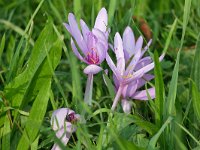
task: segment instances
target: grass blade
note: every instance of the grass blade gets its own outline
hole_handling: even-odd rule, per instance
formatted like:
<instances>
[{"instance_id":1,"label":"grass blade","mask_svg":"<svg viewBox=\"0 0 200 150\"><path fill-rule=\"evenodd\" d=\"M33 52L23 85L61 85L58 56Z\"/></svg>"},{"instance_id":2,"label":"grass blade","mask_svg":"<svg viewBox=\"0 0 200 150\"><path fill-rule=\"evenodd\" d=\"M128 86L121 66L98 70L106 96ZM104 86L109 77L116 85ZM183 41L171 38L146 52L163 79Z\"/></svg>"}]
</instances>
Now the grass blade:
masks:
<instances>
[{"instance_id":1,"label":"grass blade","mask_svg":"<svg viewBox=\"0 0 200 150\"><path fill-rule=\"evenodd\" d=\"M113 20L116 8L117 0L110 0L108 14L108 19L110 27L112 24L112 20Z\"/></svg>"},{"instance_id":2,"label":"grass blade","mask_svg":"<svg viewBox=\"0 0 200 150\"><path fill-rule=\"evenodd\" d=\"M5 43L5 34L4 34L1 40L0 49L0 64L2 64L2 54L4 49Z\"/></svg>"},{"instance_id":3,"label":"grass blade","mask_svg":"<svg viewBox=\"0 0 200 150\"><path fill-rule=\"evenodd\" d=\"M172 117L168 117L168 118L157 133L152 137L149 143L147 150L151 150L156 148L155 147L157 141L160 136L164 131L168 124L172 121Z\"/></svg>"},{"instance_id":4,"label":"grass blade","mask_svg":"<svg viewBox=\"0 0 200 150\"><path fill-rule=\"evenodd\" d=\"M10 125L10 121L8 117L8 115L7 115L3 118L5 119L4 122L3 132L2 145L2 150L9 150L11 148L10 145L10 137L11 135L10 134L11 130Z\"/></svg>"},{"instance_id":5,"label":"grass blade","mask_svg":"<svg viewBox=\"0 0 200 150\"><path fill-rule=\"evenodd\" d=\"M62 45L60 40L58 40L52 48L51 48L49 56L49 60L46 58L39 70L38 75L35 76L41 76L45 79L42 80L42 84L40 84L39 91L37 96L32 106L29 117L26 124L25 129L21 138L17 149L20 150L25 150L29 148L31 144L35 141L37 136L45 114L46 112L47 106L49 99L50 95L51 83L51 78L53 74L52 69L52 68L55 69L59 62L61 57L61 51Z\"/></svg>"},{"instance_id":6,"label":"grass blade","mask_svg":"<svg viewBox=\"0 0 200 150\"><path fill-rule=\"evenodd\" d=\"M164 84L163 80L161 67L160 65L157 51L155 51L154 56L155 67L154 71L155 77L155 84L156 96L155 103L157 108L156 108L158 111L159 112L154 114L156 114L156 121L159 127L160 125L161 127L161 123L163 119L163 114L164 102L165 104L164 99L165 93L164 88Z\"/></svg>"},{"instance_id":7,"label":"grass blade","mask_svg":"<svg viewBox=\"0 0 200 150\"><path fill-rule=\"evenodd\" d=\"M196 118L199 122L200 120L200 93L195 83L193 81L192 84L192 96L193 106L194 112L197 118Z\"/></svg>"}]
</instances>

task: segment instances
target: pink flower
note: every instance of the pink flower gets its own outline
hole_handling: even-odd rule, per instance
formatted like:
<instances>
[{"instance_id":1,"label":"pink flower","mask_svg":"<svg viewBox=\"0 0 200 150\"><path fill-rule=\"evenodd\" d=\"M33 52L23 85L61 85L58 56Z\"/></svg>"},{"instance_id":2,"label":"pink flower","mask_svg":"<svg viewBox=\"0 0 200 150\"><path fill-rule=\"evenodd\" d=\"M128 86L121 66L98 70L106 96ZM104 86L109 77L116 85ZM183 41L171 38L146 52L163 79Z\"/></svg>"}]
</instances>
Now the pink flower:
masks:
<instances>
[{"instance_id":1,"label":"pink flower","mask_svg":"<svg viewBox=\"0 0 200 150\"><path fill-rule=\"evenodd\" d=\"M123 97L122 106L125 112L129 113L131 108L130 105L131 105L129 101L127 100L128 98L140 100L148 100L147 92L152 99L155 98L155 88L153 87L149 89L145 90L140 90L141 87L145 85L146 82L151 80L155 77L154 76L150 74L147 73L154 68L154 63L150 56L143 57L145 52L147 51L151 43L151 39L148 43L146 47L142 48L143 43L143 39L141 35L136 42L135 38L131 28L127 27L124 32L123 35L123 40L118 32L117 34L116 32L114 39L114 45L113 50L116 56L117 64L115 65L112 60L108 54L106 55L106 59L109 66L113 72L113 77L116 89L117 89L117 93L112 106L112 110L114 110L121 96ZM159 57L160 61L163 59L164 55L164 54Z\"/></svg>"},{"instance_id":2,"label":"pink flower","mask_svg":"<svg viewBox=\"0 0 200 150\"><path fill-rule=\"evenodd\" d=\"M80 119L80 115L75 113L74 111L69 109L70 108L62 108L55 110L52 115L51 120L51 125L53 129L56 133L57 138L59 138L65 146L68 143L69 139L70 138L72 133L76 131L76 127L72 124L75 122L79 120ZM56 144L55 143L52 149L53 150L60 150L60 147Z\"/></svg>"},{"instance_id":3,"label":"pink flower","mask_svg":"<svg viewBox=\"0 0 200 150\"><path fill-rule=\"evenodd\" d=\"M94 28L91 31L86 24L81 18L80 22L81 30L80 32L78 25L74 16L72 13L69 13L68 18L69 24L65 23L64 24L69 33L71 34L73 38L71 38L71 46L74 53L81 61L82 61L89 65L84 69L84 73L88 75L88 79L86 88L85 97L84 99L86 103L90 105L92 100L92 94L93 74L96 74L102 70L103 69L97 65L99 65L104 61L108 48L108 42L109 28L107 31L107 25L108 19L107 12L105 8L102 8L99 12L95 22ZM80 49L80 53L78 50L76 46L77 45ZM74 39L77 43L75 45Z\"/></svg>"}]
</instances>

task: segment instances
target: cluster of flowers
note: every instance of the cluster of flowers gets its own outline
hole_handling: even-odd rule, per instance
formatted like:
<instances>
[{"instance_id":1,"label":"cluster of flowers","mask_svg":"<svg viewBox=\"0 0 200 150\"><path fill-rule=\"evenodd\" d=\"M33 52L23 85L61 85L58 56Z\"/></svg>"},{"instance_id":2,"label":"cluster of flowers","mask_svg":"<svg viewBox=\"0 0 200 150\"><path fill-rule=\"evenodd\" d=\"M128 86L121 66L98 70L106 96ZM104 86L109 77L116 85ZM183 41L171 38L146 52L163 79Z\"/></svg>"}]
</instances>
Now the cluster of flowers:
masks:
<instances>
[{"instance_id":1,"label":"cluster of flowers","mask_svg":"<svg viewBox=\"0 0 200 150\"><path fill-rule=\"evenodd\" d=\"M106 61L113 73L113 80L115 85L116 95L112 105L112 110L116 110L115 109L120 99L121 103L124 113L130 113L131 109L131 104L129 99L146 100L155 98L155 89L154 87L144 90L140 90L141 87L154 78L154 75L147 73L154 68L154 62L150 56L143 56L148 49L151 43L151 39L143 49L143 40L142 35L136 40L132 29L128 26L123 33L122 39L118 31L115 35L114 40L114 45L108 43L108 39L110 30L107 26L108 20L107 12L105 8L102 8L98 14L95 23L94 27L91 31L86 24L82 19L80 20L81 32L74 15L71 13L69 13L68 18L68 24L64 22L64 25L72 37L71 40L71 46L74 53L81 61L86 63L88 66L84 69L84 73L88 75L88 78L86 87L84 100L86 104L91 105L92 97L93 75L103 70L99 65L106 59ZM51 124L52 122L53 129L57 131L55 135L62 140L65 145L68 141L71 133L75 131L75 128L72 128L72 122L73 122L79 119L79 115L76 114L71 110L67 108L63 108L56 110L53 114ZM107 52L108 51L109 47L113 51L116 56L116 66ZM65 136L61 138L64 132L64 126L66 126ZM59 149L58 145L54 145L53 149ZM159 59L160 61L164 58L164 53ZM55 124L55 117L57 121ZM79 47L80 51L76 48Z\"/></svg>"}]
</instances>

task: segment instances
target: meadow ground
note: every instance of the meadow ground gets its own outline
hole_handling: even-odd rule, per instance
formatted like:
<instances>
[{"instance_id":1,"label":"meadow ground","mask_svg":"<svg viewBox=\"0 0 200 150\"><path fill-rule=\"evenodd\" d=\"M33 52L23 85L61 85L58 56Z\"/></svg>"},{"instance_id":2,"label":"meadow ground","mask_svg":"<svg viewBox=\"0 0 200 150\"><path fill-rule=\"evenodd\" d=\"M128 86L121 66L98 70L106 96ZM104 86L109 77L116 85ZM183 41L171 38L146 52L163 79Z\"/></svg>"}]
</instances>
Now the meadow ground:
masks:
<instances>
[{"instance_id":1,"label":"meadow ground","mask_svg":"<svg viewBox=\"0 0 200 150\"><path fill-rule=\"evenodd\" d=\"M111 0L107 1L103 0L33 0L0 0L0 149L5 150L51 149L55 142L63 149L85 149L92 150L96 149L151 150L185 150L189 149L200 150L200 0L194 0ZM96 17L101 7L105 7L108 13L108 26L111 30L108 40L113 45L115 33L118 32L122 35L126 26L130 26L134 32L135 37L143 36L145 45L152 38L152 43L146 54L151 56L155 63L154 69L150 72L155 75L155 79L146 84L143 89L151 86L155 87L156 99L145 101L130 99L131 105L131 114L125 114L119 102L115 111L111 111L112 102L116 94L114 89L113 74L105 60L100 66L104 69L108 69L108 75L103 70L94 76L92 95L92 105L88 106L83 102L87 79L87 75L83 71L87 65L79 60L73 53L70 42L71 36L62 23L68 21L68 13L73 12L78 20L82 18L91 29L94 25ZM81 115L81 119L75 123L76 129L66 146L57 137L51 126L51 118L53 111L60 108L69 108ZM164 52L166 53L163 61L159 62L158 57ZM109 47L108 52L114 61L115 56Z\"/></svg>"}]
</instances>

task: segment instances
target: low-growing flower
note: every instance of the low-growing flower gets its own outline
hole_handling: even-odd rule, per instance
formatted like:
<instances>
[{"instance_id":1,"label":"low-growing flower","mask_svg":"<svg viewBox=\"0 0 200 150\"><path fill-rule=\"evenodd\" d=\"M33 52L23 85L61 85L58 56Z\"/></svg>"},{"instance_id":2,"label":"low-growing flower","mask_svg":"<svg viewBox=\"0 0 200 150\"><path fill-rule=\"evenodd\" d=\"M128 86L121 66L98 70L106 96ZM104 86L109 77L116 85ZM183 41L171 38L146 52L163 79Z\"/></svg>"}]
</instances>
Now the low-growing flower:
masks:
<instances>
[{"instance_id":1,"label":"low-growing flower","mask_svg":"<svg viewBox=\"0 0 200 150\"><path fill-rule=\"evenodd\" d=\"M148 49L151 43L151 39L148 43L143 49L142 47L143 43L143 39L141 35L136 42L132 29L129 27L127 27L124 32L123 35L123 40L118 32L117 34L116 32L114 39L114 47L112 47L113 50L116 56L117 64L116 62L116 66L108 54L106 55L106 59L109 66L113 72L113 77L115 86L117 91L116 96L113 102L112 109L113 110L114 110L121 96L122 96L122 106L124 111L128 113L130 112L131 106L130 102L127 100L128 98L140 100L148 100L149 95L152 99L155 98L155 88L153 87L146 90L140 90L141 87L145 85L145 83L153 79L155 77L152 75L147 73L154 68L154 63L151 57L149 56L145 56L144 58L144 54ZM165 54L161 55L159 59L160 61L163 59L164 55Z\"/></svg>"},{"instance_id":2,"label":"low-growing flower","mask_svg":"<svg viewBox=\"0 0 200 150\"><path fill-rule=\"evenodd\" d=\"M51 124L52 128L56 133L57 139L58 137L65 146L68 142L70 138L72 133L76 131L76 127L73 123L77 122L80 118L80 115L75 113L74 111L68 108L62 108L55 110L52 115L51 120ZM61 148L56 144L53 145L52 150L60 150Z\"/></svg>"},{"instance_id":3,"label":"low-growing flower","mask_svg":"<svg viewBox=\"0 0 200 150\"><path fill-rule=\"evenodd\" d=\"M88 79L86 88L85 97L84 99L86 103L90 105L91 103L92 95L91 95L93 79L93 74L97 74L98 72L102 70L102 68L98 66L104 61L108 48L108 40L109 30L107 27L108 18L106 9L102 8L99 12L95 22L94 28L91 31L86 24L81 18L80 22L81 30L80 32L78 25L74 16L72 13L69 13L68 18L69 23L64 23L65 26L68 31L72 36L71 41L71 46L74 53L81 61L82 61L89 65L84 69L84 73L88 75ZM78 52L77 46L81 49ZM73 41L75 40L76 42Z\"/></svg>"}]
</instances>

